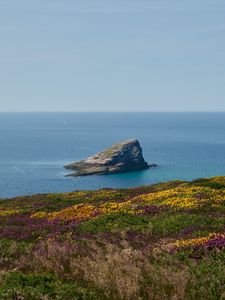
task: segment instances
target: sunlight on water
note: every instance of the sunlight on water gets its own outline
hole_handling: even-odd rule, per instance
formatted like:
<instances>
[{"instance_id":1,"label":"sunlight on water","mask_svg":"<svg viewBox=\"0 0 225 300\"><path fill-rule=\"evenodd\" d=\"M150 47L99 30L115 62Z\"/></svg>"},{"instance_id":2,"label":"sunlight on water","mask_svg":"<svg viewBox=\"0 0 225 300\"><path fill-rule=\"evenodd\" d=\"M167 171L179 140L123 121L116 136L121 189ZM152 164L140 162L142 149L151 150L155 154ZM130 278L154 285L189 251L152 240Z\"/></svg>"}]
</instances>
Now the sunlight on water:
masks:
<instances>
[{"instance_id":1,"label":"sunlight on water","mask_svg":"<svg viewBox=\"0 0 225 300\"><path fill-rule=\"evenodd\" d=\"M225 113L136 113L101 113L62 113L36 114L0 114L0 197L9 197L27 194L69 191L80 189L96 189L106 187L129 187L176 179L189 179L219 175L225 175ZM64 177L69 172L62 167L71 162L85 158L96 153L116 142L131 138L138 138L142 146L146 161L159 164L157 168L131 173L102 176L81 177L77 178Z\"/></svg>"}]
</instances>

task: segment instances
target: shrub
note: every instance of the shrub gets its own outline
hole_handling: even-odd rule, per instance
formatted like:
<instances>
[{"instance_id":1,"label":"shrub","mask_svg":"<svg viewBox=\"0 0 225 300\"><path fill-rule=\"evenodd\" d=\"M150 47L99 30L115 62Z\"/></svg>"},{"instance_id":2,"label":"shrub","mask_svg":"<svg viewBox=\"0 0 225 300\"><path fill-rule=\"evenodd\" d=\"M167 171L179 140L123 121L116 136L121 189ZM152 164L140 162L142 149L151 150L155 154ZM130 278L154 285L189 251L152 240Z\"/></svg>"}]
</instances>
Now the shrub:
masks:
<instances>
[{"instance_id":1,"label":"shrub","mask_svg":"<svg viewBox=\"0 0 225 300\"><path fill-rule=\"evenodd\" d=\"M97 299L101 300L106 299L105 297L93 289L88 288L80 286L75 283L63 282L58 280L50 275L38 274L34 274L30 275L19 272L11 272L3 276L2 283L0 289L0 299L5 300L48 300L52 299L65 300L85 300L83 299L90 300Z\"/></svg>"}]
</instances>

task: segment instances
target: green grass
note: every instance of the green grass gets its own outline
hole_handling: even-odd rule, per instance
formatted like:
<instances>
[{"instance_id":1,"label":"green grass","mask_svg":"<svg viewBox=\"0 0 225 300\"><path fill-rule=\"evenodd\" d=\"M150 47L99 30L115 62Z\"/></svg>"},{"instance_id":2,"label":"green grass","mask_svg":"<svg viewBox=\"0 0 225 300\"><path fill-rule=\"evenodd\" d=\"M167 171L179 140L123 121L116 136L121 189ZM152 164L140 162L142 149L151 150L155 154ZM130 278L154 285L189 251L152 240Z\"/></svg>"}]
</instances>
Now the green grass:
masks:
<instances>
[{"instance_id":1,"label":"green grass","mask_svg":"<svg viewBox=\"0 0 225 300\"><path fill-rule=\"evenodd\" d=\"M104 215L92 220L89 220L81 225L78 229L82 232L95 233L112 231L129 229L138 230L143 230L149 228L150 225L151 227L151 220L149 220L149 218L142 216L138 216L134 217L131 215L124 213L112 213L110 214Z\"/></svg>"},{"instance_id":2,"label":"green grass","mask_svg":"<svg viewBox=\"0 0 225 300\"><path fill-rule=\"evenodd\" d=\"M19 299L23 300L54 299L72 300L76 299L129 300L200 299L221 300L225 298L225 176L195 180L191 182L176 181L129 189L105 189L97 191L81 191L69 193L38 195L14 198L0 201L0 299L7 300ZM105 204L111 203L118 210L100 211ZM216 242L210 249L206 247L208 239ZM169 204L163 204L166 197L174 200ZM32 216L37 213L47 213L40 218ZM184 192L176 196L177 186ZM96 214L90 214L89 207L94 210ZM62 213L61 217L54 217L57 212ZM120 210L123 204L127 205L126 209ZM184 246L177 246L180 242L184 242ZM189 202L182 206L182 200ZM81 214L76 213L81 208ZM202 244L197 243L202 239Z\"/></svg>"},{"instance_id":3,"label":"green grass","mask_svg":"<svg viewBox=\"0 0 225 300\"><path fill-rule=\"evenodd\" d=\"M10 272L3 276L1 285L0 290L0 299L10 300L11 299L37 300L44 299L59 299L63 300L78 299L78 300L85 299L89 300L94 299L104 299L104 296L99 292L93 288L89 288L83 287L75 283L63 282L57 279L50 275L38 274L34 274L30 275L26 274L16 271Z\"/></svg>"}]
</instances>

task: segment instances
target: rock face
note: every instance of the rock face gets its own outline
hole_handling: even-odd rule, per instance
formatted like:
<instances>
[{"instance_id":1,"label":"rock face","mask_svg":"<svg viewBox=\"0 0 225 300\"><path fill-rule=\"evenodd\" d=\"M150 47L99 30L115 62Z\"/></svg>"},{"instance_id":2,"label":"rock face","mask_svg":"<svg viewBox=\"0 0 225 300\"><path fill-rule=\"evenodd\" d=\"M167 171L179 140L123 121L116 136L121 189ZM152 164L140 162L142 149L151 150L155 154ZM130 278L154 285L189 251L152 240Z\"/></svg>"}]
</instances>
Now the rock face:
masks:
<instances>
[{"instance_id":1,"label":"rock face","mask_svg":"<svg viewBox=\"0 0 225 300\"><path fill-rule=\"evenodd\" d=\"M157 166L155 165L149 165L144 159L142 153L142 149L138 140L132 139L133 140L128 140L115 144L111 147L95 155L84 160L67 165L64 168L74 170L77 172L68 176L82 176L98 174L110 174L126 172L141 170L147 169L152 166Z\"/></svg>"}]
</instances>

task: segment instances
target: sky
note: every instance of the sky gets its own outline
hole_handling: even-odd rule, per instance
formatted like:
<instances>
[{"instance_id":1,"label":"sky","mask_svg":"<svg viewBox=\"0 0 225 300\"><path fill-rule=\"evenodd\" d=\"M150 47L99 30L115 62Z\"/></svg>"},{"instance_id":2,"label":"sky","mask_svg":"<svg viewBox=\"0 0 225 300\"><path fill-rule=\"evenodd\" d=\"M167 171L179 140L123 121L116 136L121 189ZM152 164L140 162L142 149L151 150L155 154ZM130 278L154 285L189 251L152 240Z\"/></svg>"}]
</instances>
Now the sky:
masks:
<instances>
[{"instance_id":1,"label":"sky","mask_svg":"<svg viewBox=\"0 0 225 300\"><path fill-rule=\"evenodd\" d=\"M0 111L9 112L34 111L225 111L225 0L0 0Z\"/></svg>"}]
</instances>

